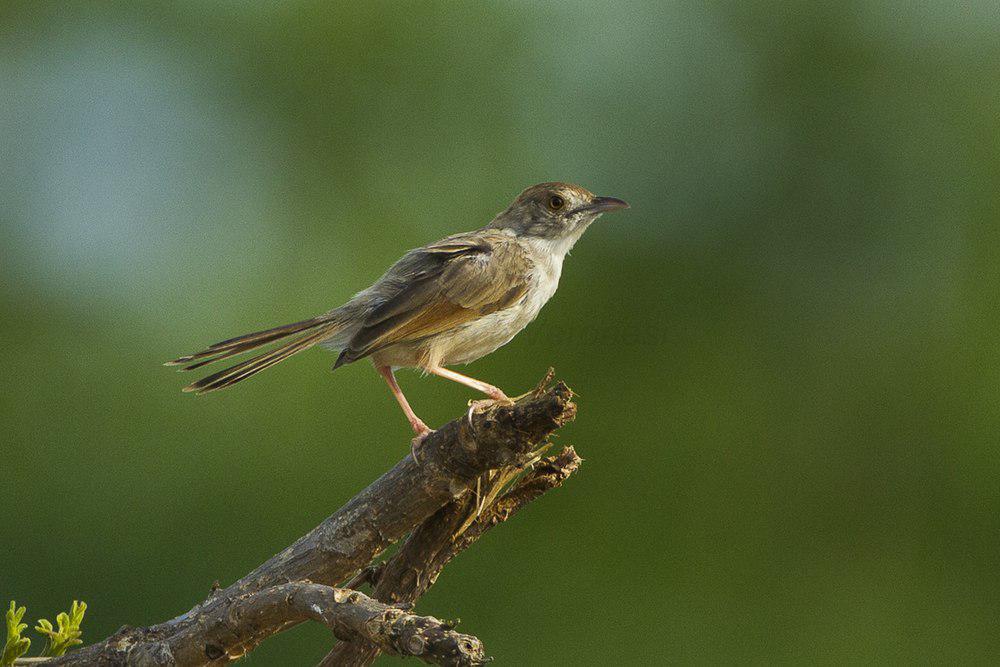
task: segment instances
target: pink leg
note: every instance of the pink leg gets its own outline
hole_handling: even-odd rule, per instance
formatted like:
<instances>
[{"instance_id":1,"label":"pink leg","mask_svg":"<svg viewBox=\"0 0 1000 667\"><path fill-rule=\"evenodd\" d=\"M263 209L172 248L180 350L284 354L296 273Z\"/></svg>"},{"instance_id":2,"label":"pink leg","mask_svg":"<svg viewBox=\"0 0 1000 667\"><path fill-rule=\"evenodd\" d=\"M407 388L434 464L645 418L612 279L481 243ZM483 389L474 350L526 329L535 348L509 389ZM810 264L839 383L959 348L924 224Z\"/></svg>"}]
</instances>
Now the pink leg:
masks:
<instances>
[{"instance_id":1,"label":"pink leg","mask_svg":"<svg viewBox=\"0 0 1000 667\"><path fill-rule=\"evenodd\" d=\"M386 381L393 395L396 399L417 436L421 439L432 431L414 412L400 388L390 367L386 366L376 366L376 370L381 374Z\"/></svg>"},{"instance_id":2,"label":"pink leg","mask_svg":"<svg viewBox=\"0 0 1000 667\"><path fill-rule=\"evenodd\" d=\"M510 399L497 387L442 367L434 367L425 369L430 373L459 383L481 392L493 399L499 401L509 401Z\"/></svg>"}]
</instances>

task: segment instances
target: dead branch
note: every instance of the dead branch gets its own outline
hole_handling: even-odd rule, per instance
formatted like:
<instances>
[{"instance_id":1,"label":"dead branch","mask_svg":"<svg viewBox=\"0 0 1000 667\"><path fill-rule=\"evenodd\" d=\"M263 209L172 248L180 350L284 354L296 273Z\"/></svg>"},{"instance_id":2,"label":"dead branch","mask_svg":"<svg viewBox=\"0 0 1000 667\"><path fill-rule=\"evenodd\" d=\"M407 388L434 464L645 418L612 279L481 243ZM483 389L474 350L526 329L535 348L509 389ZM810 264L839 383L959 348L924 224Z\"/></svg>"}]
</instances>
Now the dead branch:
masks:
<instances>
[{"instance_id":1,"label":"dead branch","mask_svg":"<svg viewBox=\"0 0 1000 667\"><path fill-rule=\"evenodd\" d=\"M322 604L319 612L300 602L353 576L382 551L463 495L490 471L527 465L548 435L576 416L571 391L561 382L548 389L522 397L512 405L492 404L446 424L427 438L419 450L419 464L407 455L395 466L302 538L229 587L212 591L208 598L181 616L147 628L125 628L104 641L70 653L48 664L55 665L127 664L176 665L222 664L240 656L268 637L309 618L330 625ZM436 656L448 664L476 664L460 661L482 649L475 638L454 633L475 645L458 655L426 639L440 636L428 625L423 634L400 634L427 640L421 658ZM354 631L348 625L336 625L338 637L366 641L382 650L413 656L412 647ZM283 586L298 587L290 598ZM431 622L426 620L410 622L410 627Z\"/></svg>"},{"instance_id":2,"label":"dead branch","mask_svg":"<svg viewBox=\"0 0 1000 667\"><path fill-rule=\"evenodd\" d=\"M581 460L572 447L566 447L557 455L542 460L494 501L483 508L475 493L467 494L443 507L414 531L395 555L379 566L368 570L368 581L375 581L373 596L381 601L413 604L433 585L448 562L493 527L509 519L526 505L547 491L559 486L579 467ZM321 667L358 667L371 664L383 649L372 642L355 640L336 644L321 663ZM481 487L479 496L487 492ZM493 474L502 476L505 470Z\"/></svg>"},{"instance_id":3,"label":"dead branch","mask_svg":"<svg viewBox=\"0 0 1000 667\"><path fill-rule=\"evenodd\" d=\"M363 640L379 646L381 650L394 655L417 657L431 664L448 665L482 665L486 660L482 644L477 638L454 631L454 624L409 613L402 608L384 605L359 592L307 582L292 582L241 595L201 616L197 624L185 624L181 630L164 635L153 628L124 628L102 644L99 653L91 649L77 652L48 664L94 664L148 665L204 665L235 660L251 650L267 637L302 621L312 620L327 626L337 638L344 640Z\"/></svg>"}]
</instances>

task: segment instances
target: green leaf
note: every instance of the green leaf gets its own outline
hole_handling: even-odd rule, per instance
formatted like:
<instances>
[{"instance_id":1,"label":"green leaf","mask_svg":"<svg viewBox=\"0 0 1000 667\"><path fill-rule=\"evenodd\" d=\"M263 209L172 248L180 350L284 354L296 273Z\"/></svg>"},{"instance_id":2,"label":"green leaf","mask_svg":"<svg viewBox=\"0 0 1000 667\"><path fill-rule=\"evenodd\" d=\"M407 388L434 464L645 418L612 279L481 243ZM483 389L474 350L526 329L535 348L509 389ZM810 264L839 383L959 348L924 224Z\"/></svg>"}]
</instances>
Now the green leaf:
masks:
<instances>
[{"instance_id":1,"label":"green leaf","mask_svg":"<svg viewBox=\"0 0 1000 667\"><path fill-rule=\"evenodd\" d=\"M82 632L80 628L87 607L86 603L73 601L69 614L61 611L56 617L57 629L54 629L52 623L45 619L39 619L36 631L48 637L48 643L42 655L49 657L60 657L71 647L82 644Z\"/></svg>"},{"instance_id":2,"label":"green leaf","mask_svg":"<svg viewBox=\"0 0 1000 667\"><path fill-rule=\"evenodd\" d=\"M19 658L27 652L32 640L20 636L27 624L20 622L26 611L25 607L17 607L15 601L11 601L9 609L6 613L6 639L2 654L0 654L0 667L10 667Z\"/></svg>"}]
</instances>

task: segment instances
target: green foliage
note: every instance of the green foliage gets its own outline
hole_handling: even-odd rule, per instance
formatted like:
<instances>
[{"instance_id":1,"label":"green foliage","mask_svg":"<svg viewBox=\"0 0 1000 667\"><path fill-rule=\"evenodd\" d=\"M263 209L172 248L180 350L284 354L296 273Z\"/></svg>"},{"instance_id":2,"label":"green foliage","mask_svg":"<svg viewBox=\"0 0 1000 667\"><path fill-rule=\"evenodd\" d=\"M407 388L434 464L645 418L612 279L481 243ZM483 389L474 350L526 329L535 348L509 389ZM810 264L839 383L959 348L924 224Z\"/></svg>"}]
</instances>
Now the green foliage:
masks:
<instances>
[{"instance_id":1,"label":"green foliage","mask_svg":"<svg viewBox=\"0 0 1000 667\"><path fill-rule=\"evenodd\" d=\"M27 652L30 647L31 642L30 638L20 636L28 624L20 623L27 609L23 606L18 608L15 601L11 601L9 609L6 613L6 639L2 654L0 654L0 667L8 667Z\"/></svg>"},{"instance_id":2,"label":"green foliage","mask_svg":"<svg viewBox=\"0 0 1000 667\"><path fill-rule=\"evenodd\" d=\"M60 612L56 618L57 628L48 620L40 619L34 629L49 639L41 657L60 657L69 649L82 643L82 635L81 626L87 606L85 602L74 601L69 612ZM0 655L0 667L10 667L19 658L26 654L31 644L31 639L20 635L27 627L26 623L21 622L26 612L26 607L17 607L15 601L11 601L9 609L6 613L6 640L3 651Z\"/></svg>"},{"instance_id":3,"label":"green foliage","mask_svg":"<svg viewBox=\"0 0 1000 667\"><path fill-rule=\"evenodd\" d=\"M54 630L52 623L45 619L40 619L35 629L38 632L47 635L49 642L41 655L51 657L57 657L63 655L69 648L82 643L80 627L87 607L85 603L74 600L69 613L62 612L57 615L57 621L58 629Z\"/></svg>"}]
</instances>

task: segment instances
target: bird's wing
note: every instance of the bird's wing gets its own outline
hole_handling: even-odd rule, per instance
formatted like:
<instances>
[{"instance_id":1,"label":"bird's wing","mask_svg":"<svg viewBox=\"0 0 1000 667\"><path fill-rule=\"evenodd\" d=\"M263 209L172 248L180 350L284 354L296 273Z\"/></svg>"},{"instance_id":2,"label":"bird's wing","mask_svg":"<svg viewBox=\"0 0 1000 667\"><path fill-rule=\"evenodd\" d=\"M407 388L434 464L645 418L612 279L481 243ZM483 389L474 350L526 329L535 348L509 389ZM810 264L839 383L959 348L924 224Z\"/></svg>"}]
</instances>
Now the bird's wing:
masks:
<instances>
[{"instance_id":1,"label":"bird's wing","mask_svg":"<svg viewBox=\"0 0 1000 667\"><path fill-rule=\"evenodd\" d=\"M359 359L385 347L399 343L417 341L513 305L527 290L533 266L531 260L517 241L508 235L482 231L450 237L414 251L398 263L383 279L401 283L400 289L372 311L341 353L337 365Z\"/></svg>"}]
</instances>

